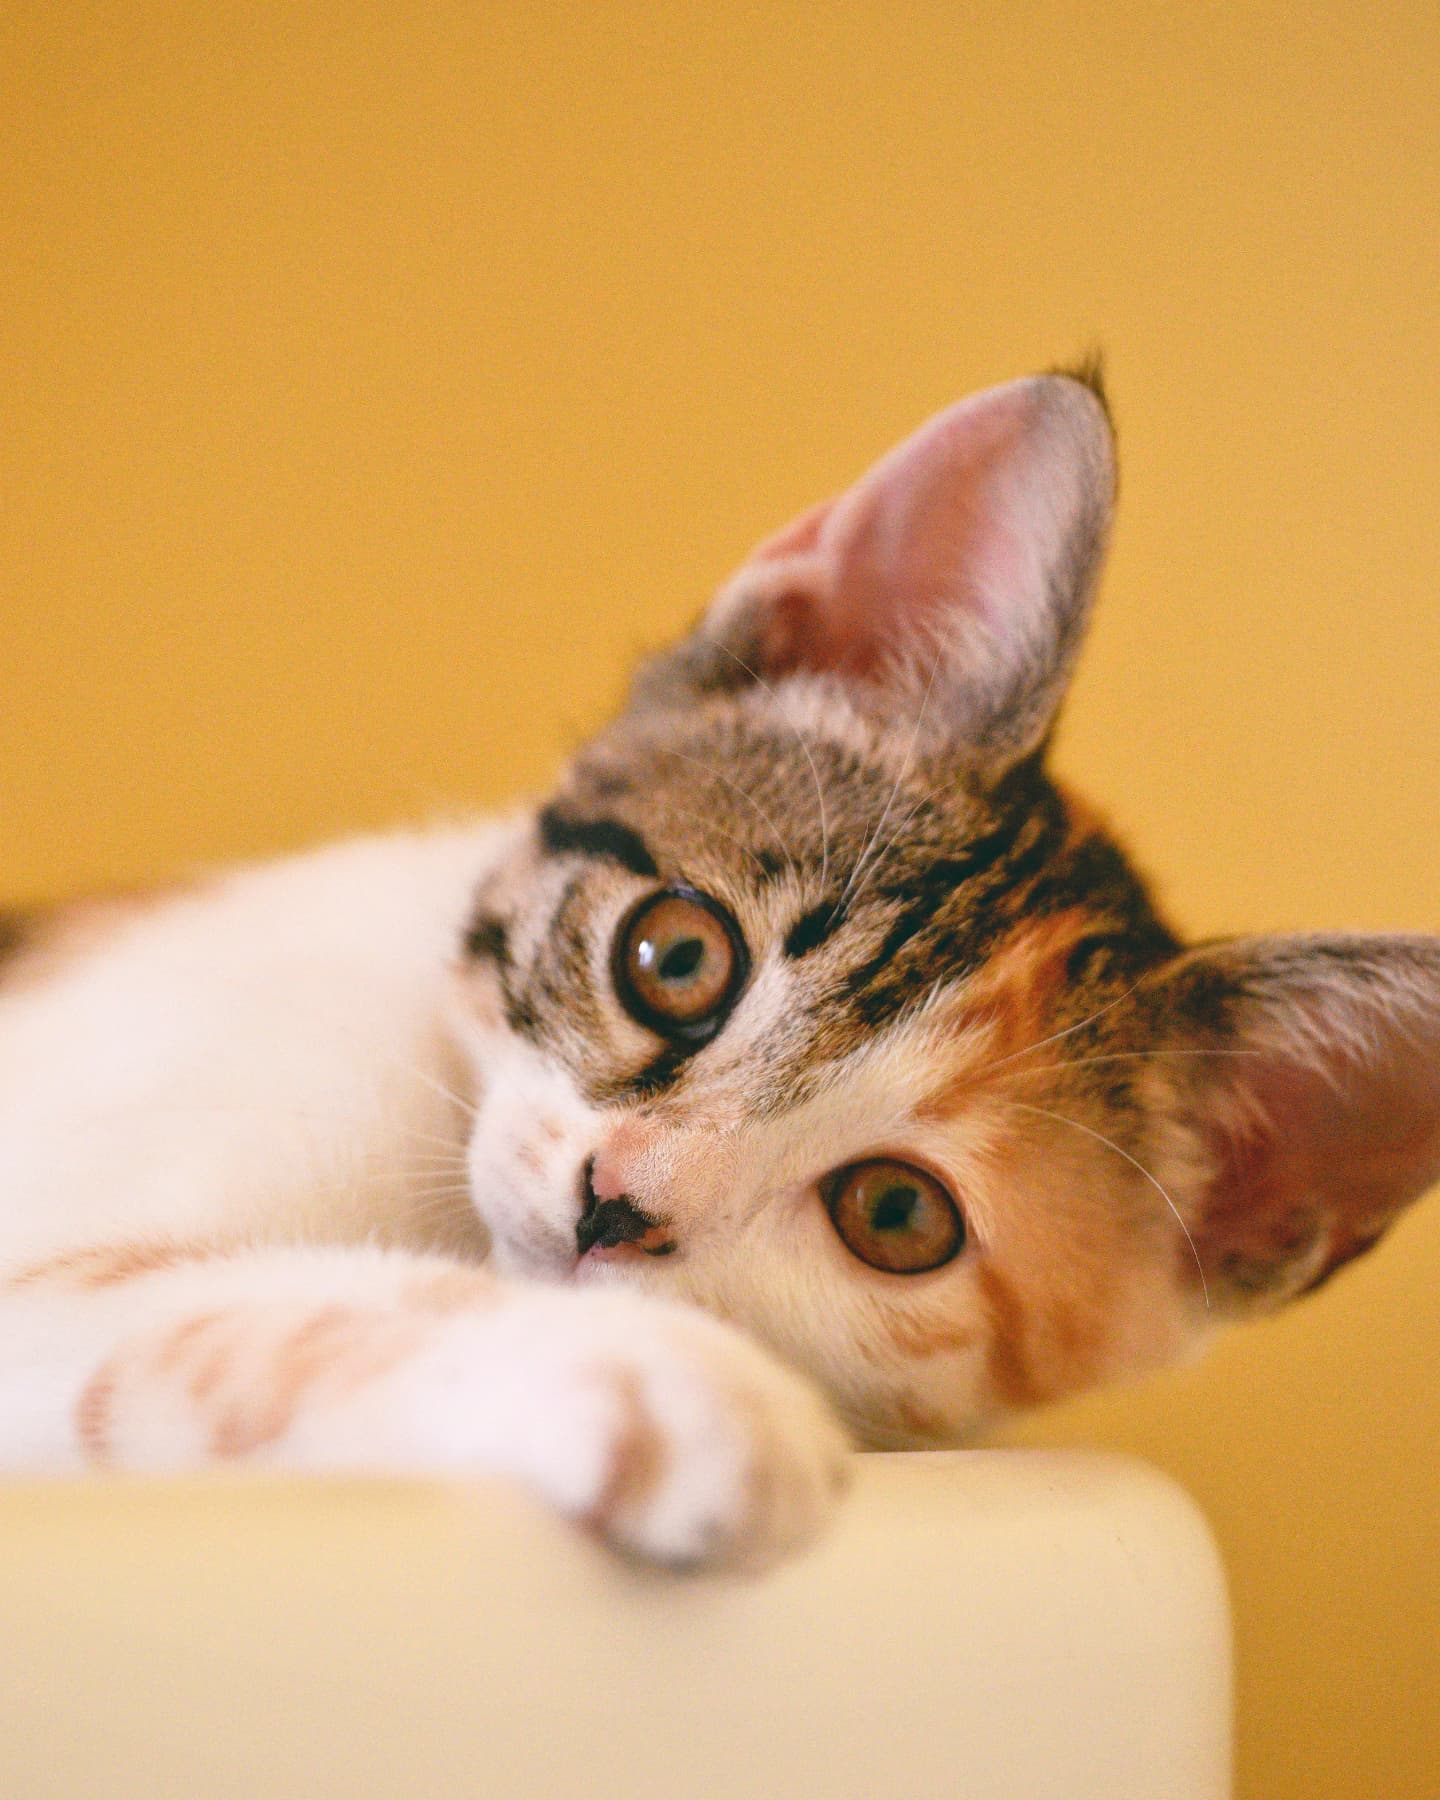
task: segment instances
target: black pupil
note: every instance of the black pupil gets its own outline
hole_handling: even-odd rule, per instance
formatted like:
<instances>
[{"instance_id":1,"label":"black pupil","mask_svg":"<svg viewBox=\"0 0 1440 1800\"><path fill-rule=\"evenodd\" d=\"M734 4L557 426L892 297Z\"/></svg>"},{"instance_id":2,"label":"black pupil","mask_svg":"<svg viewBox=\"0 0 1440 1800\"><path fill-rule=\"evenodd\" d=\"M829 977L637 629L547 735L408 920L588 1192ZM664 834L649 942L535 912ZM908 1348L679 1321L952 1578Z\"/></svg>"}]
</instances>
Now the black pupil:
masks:
<instances>
[{"instance_id":1,"label":"black pupil","mask_svg":"<svg viewBox=\"0 0 1440 1800\"><path fill-rule=\"evenodd\" d=\"M909 1184L898 1183L884 1189L876 1198L871 1209L871 1228L881 1232L891 1232L905 1229L911 1225L919 1199L917 1188Z\"/></svg>"},{"instance_id":2,"label":"black pupil","mask_svg":"<svg viewBox=\"0 0 1440 1800\"><path fill-rule=\"evenodd\" d=\"M705 946L703 940L697 937L686 937L669 946L660 957L657 970L660 979L667 982L679 982L687 980L694 976L705 956Z\"/></svg>"}]
</instances>

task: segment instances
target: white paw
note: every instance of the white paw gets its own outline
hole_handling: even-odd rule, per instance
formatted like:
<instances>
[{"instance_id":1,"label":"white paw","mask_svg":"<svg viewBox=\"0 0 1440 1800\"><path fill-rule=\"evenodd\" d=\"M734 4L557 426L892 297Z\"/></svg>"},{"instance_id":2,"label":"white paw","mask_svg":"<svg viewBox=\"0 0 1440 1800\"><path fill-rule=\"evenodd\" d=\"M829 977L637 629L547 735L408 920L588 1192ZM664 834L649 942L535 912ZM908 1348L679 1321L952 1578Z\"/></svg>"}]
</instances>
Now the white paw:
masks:
<instances>
[{"instance_id":1,"label":"white paw","mask_svg":"<svg viewBox=\"0 0 1440 1800\"><path fill-rule=\"evenodd\" d=\"M628 1553L671 1564L759 1568L793 1552L817 1535L846 1486L849 1463L847 1439L813 1386L736 1330L689 1308L630 1294L535 1289L513 1291L490 1315L451 1321L437 1368L431 1357L426 1404L431 1431L446 1438L444 1462L513 1473L566 1513Z\"/></svg>"}]
</instances>

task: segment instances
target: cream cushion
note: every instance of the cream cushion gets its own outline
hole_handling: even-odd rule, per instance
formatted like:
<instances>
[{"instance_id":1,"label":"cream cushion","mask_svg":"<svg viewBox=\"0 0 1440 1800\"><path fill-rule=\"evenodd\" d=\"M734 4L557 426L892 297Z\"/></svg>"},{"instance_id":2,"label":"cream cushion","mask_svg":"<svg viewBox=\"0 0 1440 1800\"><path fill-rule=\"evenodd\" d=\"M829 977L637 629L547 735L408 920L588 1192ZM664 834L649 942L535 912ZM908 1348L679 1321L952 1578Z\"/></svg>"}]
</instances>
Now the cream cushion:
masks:
<instances>
[{"instance_id":1,"label":"cream cushion","mask_svg":"<svg viewBox=\"0 0 1440 1800\"><path fill-rule=\"evenodd\" d=\"M681 1577L625 1566L505 1488L396 1481L300 1481L264 1478L38 1483L0 1489L0 1793L8 1800L178 1800L581 1796L612 1800L784 1795L785 1800L950 1796L979 1800L1217 1800L1229 1792L1230 1637L1223 1576L1206 1524L1173 1484L1132 1461L1071 1453L1003 1450L863 1458L840 1527L812 1554L760 1580Z\"/></svg>"}]
</instances>

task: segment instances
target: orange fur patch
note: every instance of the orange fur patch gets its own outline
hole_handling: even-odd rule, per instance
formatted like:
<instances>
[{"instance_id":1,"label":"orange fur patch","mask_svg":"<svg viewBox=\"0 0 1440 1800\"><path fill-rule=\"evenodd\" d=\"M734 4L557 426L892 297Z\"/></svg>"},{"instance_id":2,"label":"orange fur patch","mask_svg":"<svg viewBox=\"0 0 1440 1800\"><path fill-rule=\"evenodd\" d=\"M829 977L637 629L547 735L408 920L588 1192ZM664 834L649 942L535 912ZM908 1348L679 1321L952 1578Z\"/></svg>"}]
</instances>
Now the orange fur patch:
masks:
<instances>
[{"instance_id":1,"label":"orange fur patch","mask_svg":"<svg viewBox=\"0 0 1440 1800\"><path fill-rule=\"evenodd\" d=\"M7 1286L20 1287L50 1282L81 1289L100 1289L187 1263L205 1261L224 1253L224 1247L217 1244L180 1242L171 1240L138 1240L126 1243L82 1246L68 1250L23 1269L9 1278Z\"/></svg>"},{"instance_id":2,"label":"orange fur patch","mask_svg":"<svg viewBox=\"0 0 1440 1800\"><path fill-rule=\"evenodd\" d=\"M103 1364L81 1393L75 1411L76 1436L89 1461L102 1465L115 1460L115 1413L121 1395L151 1383L160 1387L162 1404L174 1402L163 1390L179 1382L208 1436L211 1453L222 1460L246 1455L278 1439L291 1425L305 1400L337 1402L386 1372L419 1346L425 1322L399 1311L374 1312L334 1305L312 1311L277 1335L272 1320L241 1306L190 1315L158 1336L127 1347Z\"/></svg>"},{"instance_id":3,"label":"orange fur patch","mask_svg":"<svg viewBox=\"0 0 1440 1800\"><path fill-rule=\"evenodd\" d=\"M931 1442L944 1441L953 1436L953 1430L948 1420L942 1415L930 1409L913 1393L902 1391L893 1400L894 1421L897 1428L912 1437Z\"/></svg>"},{"instance_id":4,"label":"orange fur patch","mask_svg":"<svg viewBox=\"0 0 1440 1800\"><path fill-rule=\"evenodd\" d=\"M263 1372L240 1371L239 1388L214 1422L210 1447L218 1458L241 1456L278 1439L290 1426L306 1396L338 1402L388 1370L418 1347L422 1334L417 1324L398 1315L363 1313L338 1305L316 1311L273 1347Z\"/></svg>"},{"instance_id":5,"label":"orange fur patch","mask_svg":"<svg viewBox=\"0 0 1440 1800\"><path fill-rule=\"evenodd\" d=\"M607 1531L621 1513L631 1512L644 1505L662 1481L669 1459L664 1437L645 1408L638 1379L631 1372L615 1370L608 1377L621 1401L623 1412L622 1424L612 1446L600 1494L586 1516L586 1523L598 1531Z\"/></svg>"},{"instance_id":6,"label":"orange fur patch","mask_svg":"<svg viewBox=\"0 0 1440 1800\"><path fill-rule=\"evenodd\" d=\"M880 1327L889 1343L902 1354L912 1357L927 1357L966 1349L974 1344L976 1334L970 1326L950 1316L921 1316L896 1311L885 1317Z\"/></svg>"},{"instance_id":7,"label":"orange fur patch","mask_svg":"<svg viewBox=\"0 0 1440 1800\"><path fill-rule=\"evenodd\" d=\"M1093 1277L1095 1286L1080 1285L1073 1260L1065 1276L1047 1282L1042 1269L1033 1282L1023 1286L988 1257L977 1266L977 1277L991 1323L986 1366L995 1396L1008 1407L1023 1408L1050 1402L1091 1385L1103 1371L1111 1289L1100 1258L1087 1259L1083 1279ZM1064 1265L1060 1248L1042 1253L1046 1265L1058 1269ZM1121 1245L1111 1246L1116 1257L1124 1254Z\"/></svg>"},{"instance_id":8,"label":"orange fur patch","mask_svg":"<svg viewBox=\"0 0 1440 1800\"><path fill-rule=\"evenodd\" d=\"M1075 907L1019 925L999 945L989 967L1008 1007L1009 1040L1007 1054L1039 1042L1050 1030L1056 1004L1066 985L1066 964L1069 954L1094 923L1092 916L1084 907Z\"/></svg>"},{"instance_id":9,"label":"orange fur patch","mask_svg":"<svg viewBox=\"0 0 1440 1800\"><path fill-rule=\"evenodd\" d=\"M498 1298L498 1289L494 1278L480 1268L456 1267L421 1276L407 1285L400 1297L402 1304L431 1314L448 1315L494 1304Z\"/></svg>"},{"instance_id":10,"label":"orange fur patch","mask_svg":"<svg viewBox=\"0 0 1440 1800\"><path fill-rule=\"evenodd\" d=\"M207 1401L220 1385L228 1369L227 1347L219 1330L225 1315L219 1312L205 1312L184 1321L172 1331L153 1356L155 1373L166 1376L178 1374L189 1363L187 1386L191 1398L200 1403ZM207 1339L203 1355L196 1356Z\"/></svg>"},{"instance_id":11,"label":"orange fur patch","mask_svg":"<svg viewBox=\"0 0 1440 1800\"><path fill-rule=\"evenodd\" d=\"M928 1123L944 1123L962 1110L985 1081L988 1068L1015 1061L1023 1073L1023 1053L1051 1034L1056 1006L1066 986L1066 961L1072 949L1092 926L1091 914L1078 906L1019 926L1004 938L985 967L968 987L952 1024L957 1042L963 1042L976 1028L985 1031L989 1050L979 1063L969 1050L916 1105L916 1119Z\"/></svg>"},{"instance_id":12,"label":"orange fur patch","mask_svg":"<svg viewBox=\"0 0 1440 1800\"><path fill-rule=\"evenodd\" d=\"M110 1420L118 1379L118 1371L113 1361L106 1361L82 1390L75 1407L75 1429L80 1448L88 1461L102 1468L110 1459Z\"/></svg>"},{"instance_id":13,"label":"orange fur patch","mask_svg":"<svg viewBox=\"0 0 1440 1800\"><path fill-rule=\"evenodd\" d=\"M1006 1406L1020 1408L1037 1405L1049 1397L1048 1390L1032 1370L1027 1339L1027 1310L1015 1286L990 1260L982 1259L977 1266L977 1277L992 1326L987 1352L987 1367L993 1391Z\"/></svg>"}]
</instances>

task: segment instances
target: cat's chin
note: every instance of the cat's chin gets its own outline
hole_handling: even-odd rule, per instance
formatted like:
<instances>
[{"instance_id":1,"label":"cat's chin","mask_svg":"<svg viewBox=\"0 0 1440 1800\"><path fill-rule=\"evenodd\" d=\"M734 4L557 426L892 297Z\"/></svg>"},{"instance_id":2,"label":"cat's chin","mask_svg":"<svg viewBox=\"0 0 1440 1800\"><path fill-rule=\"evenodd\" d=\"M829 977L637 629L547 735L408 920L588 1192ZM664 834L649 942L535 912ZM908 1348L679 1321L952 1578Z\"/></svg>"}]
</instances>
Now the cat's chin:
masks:
<instances>
[{"instance_id":1,"label":"cat's chin","mask_svg":"<svg viewBox=\"0 0 1440 1800\"><path fill-rule=\"evenodd\" d=\"M642 1283L641 1271L654 1259L634 1244L620 1244L602 1248L598 1246L576 1259L568 1273L560 1278L578 1286L636 1286Z\"/></svg>"},{"instance_id":2,"label":"cat's chin","mask_svg":"<svg viewBox=\"0 0 1440 1800\"><path fill-rule=\"evenodd\" d=\"M574 1277L579 1259L572 1253L546 1242L511 1243L496 1233L488 1260L495 1273L507 1279L553 1285L569 1285Z\"/></svg>"},{"instance_id":3,"label":"cat's chin","mask_svg":"<svg viewBox=\"0 0 1440 1800\"><path fill-rule=\"evenodd\" d=\"M622 1245L593 1249L582 1256L539 1254L497 1245L491 1256L491 1265L497 1273L508 1278L563 1286L635 1286L644 1284L642 1272L653 1259L632 1245Z\"/></svg>"}]
</instances>

